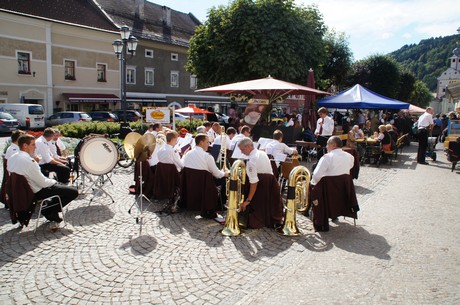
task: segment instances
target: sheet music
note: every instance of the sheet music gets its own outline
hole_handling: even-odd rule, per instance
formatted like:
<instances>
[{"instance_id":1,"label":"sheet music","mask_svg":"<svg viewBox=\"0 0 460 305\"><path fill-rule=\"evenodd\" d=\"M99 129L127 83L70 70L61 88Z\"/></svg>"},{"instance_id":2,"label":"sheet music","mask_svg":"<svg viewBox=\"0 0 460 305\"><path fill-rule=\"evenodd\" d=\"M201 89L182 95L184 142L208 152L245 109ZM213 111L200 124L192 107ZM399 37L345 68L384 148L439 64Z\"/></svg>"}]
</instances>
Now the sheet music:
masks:
<instances>
[{"instance_id":1,"label":"sheet music","mask_svg":"<svg viewBox=\"0 0 460 305\"><path fill-rule=\"evenodd\" d=\"M243 154L241 150L238 145L236 145L233 151L231 158L236 159L240 159L247 160L250 158L247 155Z\"/></svg>"},{"instance_id":2,"label":"sheet music","mask_svg":"<svg viewBox=\"0 0 460 305\"><path fill-rule=\"evenodd\" d=\"M276 140L268 138L264 138L260 137L258 141L259 147L258 149L265 149L268 143L276 141Z\"/></svg>"},{"instance_id":3,"label":"sheet music","mask_svg":"<svg viewBox=\"0 0 460 305\"><path fill-rule=\"evenodd\" d=\"M184 138L180 137L179 137L177 142L174 148L178 151L182 151L182 149L186 146L191 144L193 140L193 135L189 133L187 133Z\"/></svg>"}]
</instances>

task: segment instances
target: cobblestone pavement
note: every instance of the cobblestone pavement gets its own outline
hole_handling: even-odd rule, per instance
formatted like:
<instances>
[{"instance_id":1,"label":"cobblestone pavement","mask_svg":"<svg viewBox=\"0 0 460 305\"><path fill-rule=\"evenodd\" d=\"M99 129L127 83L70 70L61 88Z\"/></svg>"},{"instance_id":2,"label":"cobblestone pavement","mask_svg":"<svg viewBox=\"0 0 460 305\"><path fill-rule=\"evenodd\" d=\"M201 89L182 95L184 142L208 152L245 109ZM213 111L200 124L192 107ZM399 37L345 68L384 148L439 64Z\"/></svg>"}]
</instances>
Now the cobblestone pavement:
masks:
<instances>
[{"instance_id":1,"label":"cobblestone pavement","mask_svg":"<svg viewBox=\"0 0 460 305\"><path fill-rule=\"evenodd\" d=\"M89 206L87 197L68 204L67 226L53 234L43 220L35 233L32 225L21 231L10 223L7 210L0 209L0 304L90 304L97 303L206 304L460 304L460 246L458 239L460 168L453 172L442 153L438 151L438 161L425 166L414 163L416 144L407 148L393 165L374 166L366 165L361 168L360 177L355 183L361 209L356 228L351 220L341 218L338 223L331 223L331 231L324 233L315 233L308 218L297 216L302 235L298 237L283 237L268 229L250 230L243 235L231 238L223 237L218 230L223 227L216 222L197 218L194 213L181 213L170 216L162 216L154 212L161 209L161 204L153 203L145 213L143 229L141 234L134 218L128 211L134 199L127 189L133 178L133 171L115 167L111 180L103 188L116 200L113 204L106 196L98 196Z\"/></svg>"}]
</instances>

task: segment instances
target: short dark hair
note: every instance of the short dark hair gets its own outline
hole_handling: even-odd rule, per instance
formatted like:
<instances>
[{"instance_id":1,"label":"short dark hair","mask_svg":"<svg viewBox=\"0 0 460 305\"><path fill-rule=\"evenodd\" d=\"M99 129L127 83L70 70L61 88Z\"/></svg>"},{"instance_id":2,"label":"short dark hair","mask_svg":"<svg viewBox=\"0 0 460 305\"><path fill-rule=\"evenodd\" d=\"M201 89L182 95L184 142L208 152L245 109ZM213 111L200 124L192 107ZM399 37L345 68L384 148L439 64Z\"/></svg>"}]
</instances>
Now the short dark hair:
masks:
<instances>
[{"instance_id":1,"label":"short dark hair","mask_svg":"<svg viewBox=\"0 0 460 305\"><path fill-rule=\"evenodd\" d=\"M278 140L283 138L283 134L281 130L275 130L273 134L273 139Z\"/></svg>"},{"instance_id":2,"label":"short dark hair","mask_svg":"<svg viewBox=\"0 0 460 305\"><path fill-rule=\"evenodd\" d=\"M341 148L343 145L342 140L337 136L331 136L328 140L328 142L335 144L337 148Z\"/></svg>"},{"instance_id":3,"label":"short dark hair","mask_svg":"<svg viewBox=\"0 0 460 305\"><path fill-rule=\"evenodd\" d=\"M237 132L235 128L233 127L228 127L226 131L226 133L227 135L236 134Z\"/></svg>"},{"instance_id":4,"label":"short dark hair","mask_svg":"<svg viewBox=\"0 0 460 305\"><path fill-rule=\"evenodd\" d=\"M22 150L22 146L25 144L30 145L30 143L33 141L31 140L35 140L35 137L29 134L22 134L18 139L18 145L21 150Z\"/></svg>"},{"instance_id":5,"label":"short dark hair","mask_svg":"<svg viewBox=\"0 0 460 305\"><path fill-rule=\"evenodd\" d=\"M160 123L154 123L152 126L154 130L158 128L160 128L161 124L160 126Z\"/></svg>"},{"instance_id":6,"label":"short dark hair","mask_svg":"<svg viewBox=\"0 0 460 305\"><path fill-rule=\"evenodd\" d=\"M211 127L211 123L208 121L204 121L203 124L203 126L207 127Z\"/></svg>"},{"instance_id":7,"label":"short dark hair","mask_svg":"<svg viewBox=\"0 0 460 305\"><path fill-rule=\"evenodd\" d=\"M175 131L170 131L166 133L166 140L168 143L172 141L173 139L178 138L178 133Z\"/></svg>"},{"instance_id":8,"label":"short dark hair","mask_svg":"<svg viewBox=\"0 0 460 305\"><path fill-rule=\"evenodd\" d=\"M195 144L198 146L201 142L205 141L208 136L205 134L198 134L197 136L196 134L195 140Z\"/></svg>"},{"instance_id":9,"label":"short dark hair","mask_svg":"<svg viewBox=\"0 0 460 305\"><path fill-rule=\"evenodd\" d=\"M11 137L11 141L14 142L18 141L19 137L24 134L25 134L25 132L21 130L17 129L19 130L17 130L13 132L12 133Z\"/></svg>"},{"instance_id":10,"label":"short dark hair","mask_svg":"<svg viewBox=\"0 0 460 305\"><path fill-rule=\"evenodd\" d=\"M46 137L50 137L54 135L54 131L53 129L48 127L48 128L45 129L43 133L43 135L46 139Z\"/></svg>"},{"instance_id":11,"label":"short dark hair","mask_svg":"<svg viewBox=\"0 0 460 305\"><path fill-rule=\"evenodd\" d=\"M246 125L245 125L241 128L241 132L243 135L244 132L248 132L249 134L250 130L250 127Z\"/></svg>"}]
</instances>

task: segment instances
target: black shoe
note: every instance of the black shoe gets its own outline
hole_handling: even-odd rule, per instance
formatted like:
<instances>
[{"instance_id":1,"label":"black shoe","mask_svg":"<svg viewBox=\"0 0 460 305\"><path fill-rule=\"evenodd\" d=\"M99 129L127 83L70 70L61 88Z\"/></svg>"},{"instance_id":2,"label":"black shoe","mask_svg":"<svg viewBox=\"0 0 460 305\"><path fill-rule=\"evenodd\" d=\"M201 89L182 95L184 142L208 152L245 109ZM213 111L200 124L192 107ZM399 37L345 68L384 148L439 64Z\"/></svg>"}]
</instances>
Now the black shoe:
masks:
<instances>
[{"instance_id":1,"label":"black shoe","mask_svg":"<svg viewBox=\"0 0 460 305\"><path fill-rule=\"evenodd\" d=\"M425 162L418 162L418 164L427 165L429 165L429 163Z\"/></svg>"},{"instance_id":2,"label":"black shoe","mask_svg":"<svg viewBox=\"0 0 460 305\"><path fill-rule=\"evenodd\" d=\"M47 218L46 216L47 220L57 222L55 223L60 223L64 220L61 218L60 217L58 213L54 214L56 215L49 215Z\"/></svg>"},{"instance_id":3,"label":"black shoe","mask_svg":"<svg viewBox=\"0 0 460 305\"><path fill-rule=\"evenodd\" d=\"M275 231L279 231L282 230L283 226L282 224L274 224L274 227Z\"/></svg>"}]
</instances>

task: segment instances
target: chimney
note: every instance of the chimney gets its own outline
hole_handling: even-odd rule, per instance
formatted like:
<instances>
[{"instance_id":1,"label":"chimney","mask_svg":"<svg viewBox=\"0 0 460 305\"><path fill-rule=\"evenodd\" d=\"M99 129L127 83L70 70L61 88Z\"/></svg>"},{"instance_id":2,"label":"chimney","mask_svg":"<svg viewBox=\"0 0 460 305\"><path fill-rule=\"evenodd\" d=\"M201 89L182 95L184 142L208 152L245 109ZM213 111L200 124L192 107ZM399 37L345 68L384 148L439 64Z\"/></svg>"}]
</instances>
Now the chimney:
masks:
<instances>
[{"instance_id":1,"label":"chimney","mask_svg":"<svg viewBox=\"0 0 460 305\"><path fill-rule=\"evenodd\" d=\"M144 1L146 0L135 0L135 18L137 19L144 20Z\"/></svg>"},{"instance_id":2,"label":"chimney","mask_svg":"<svg viewBox=\"0 0 460 305\"><path fill-rule=\"evenodd\" d=\"M163 25L168 28L171 28L171 9L169 7L163 6Z\"/></svg>"}]
</instances>

